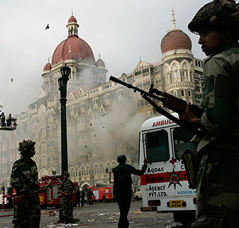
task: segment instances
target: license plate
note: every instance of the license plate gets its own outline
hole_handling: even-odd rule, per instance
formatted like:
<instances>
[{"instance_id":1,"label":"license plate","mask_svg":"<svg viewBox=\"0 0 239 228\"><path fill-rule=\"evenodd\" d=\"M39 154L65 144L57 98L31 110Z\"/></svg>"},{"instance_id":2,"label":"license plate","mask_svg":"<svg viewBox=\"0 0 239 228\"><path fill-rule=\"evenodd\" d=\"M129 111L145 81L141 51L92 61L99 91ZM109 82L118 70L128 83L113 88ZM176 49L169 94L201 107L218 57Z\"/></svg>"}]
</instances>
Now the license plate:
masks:
<instances>
[{"instance_id":1,"label":"license plate","mask_svg":"<svg viewBox=\"0 0 239 228\"><path fill-rule=\"evenodd\" d=\"M183 204L183 200L170 200L169 203L169 207L172 208L179 208L183 207L182 202Z\"/></svg>"},{"instance_id":2,"label":"license plate","mask_svg":"<svg viewBox=\"0 0 239 228\"><path fill-rule=\"evenodd\" d=\"M43 196L39 196L40 202L43 202Z\"/></svg>"}]
</instances>

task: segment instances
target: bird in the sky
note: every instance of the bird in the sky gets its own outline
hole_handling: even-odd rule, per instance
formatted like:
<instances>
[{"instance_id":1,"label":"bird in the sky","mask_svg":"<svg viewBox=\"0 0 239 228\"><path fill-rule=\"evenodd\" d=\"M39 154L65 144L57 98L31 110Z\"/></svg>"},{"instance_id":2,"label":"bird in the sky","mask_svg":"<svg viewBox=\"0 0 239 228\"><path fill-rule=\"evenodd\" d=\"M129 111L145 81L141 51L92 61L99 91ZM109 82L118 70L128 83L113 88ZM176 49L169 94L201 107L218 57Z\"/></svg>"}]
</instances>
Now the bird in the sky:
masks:
<instances>
[{"instance_id":1,"label":"bird in the sky","mask_svg":"<svg viewBox=\"0 0 239 228\"><path fill-rule=\"evenodd\" d=\"M13 78L10 78L10 81L13 82Z\"/></svg>"},{"instance_id":2,"label":"bird in the sky","mask_svg":"<svg viewBox=\"0 0 239 228\"><path fill-rule=\"evenodd\" d=\"M48 23L45 29L46 30L50 28L49 24Z\"/></svg>"}]
</instances>

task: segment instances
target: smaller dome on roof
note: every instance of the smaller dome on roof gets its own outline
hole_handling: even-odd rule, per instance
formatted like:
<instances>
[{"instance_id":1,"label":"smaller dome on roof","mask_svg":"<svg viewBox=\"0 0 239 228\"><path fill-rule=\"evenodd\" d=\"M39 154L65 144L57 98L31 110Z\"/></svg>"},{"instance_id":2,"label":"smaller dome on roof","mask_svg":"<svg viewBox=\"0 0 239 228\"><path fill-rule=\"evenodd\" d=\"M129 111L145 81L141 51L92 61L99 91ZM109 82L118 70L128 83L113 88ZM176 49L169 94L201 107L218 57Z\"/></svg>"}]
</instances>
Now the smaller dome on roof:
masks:
<instances>
[{"instance_id":1,"label":"smaller dome on roof","mask_svg":"<svg viewBox=\"0 0 239 228\"><path fill-rule=\"evenodd\" d=\"M76 19L73 15L69 18L68 23L77 23L77 20Z\"/></svg>"},{"instance_id":2,"label":"smaller dome on roof","mask_svg":"<svg viewBox=\"0 0 239 228\"><path fill-rule=\"evenodd\" d=\"M51 64L48 62L44 67L43 71L45 72L46 71L50 71L51 69Z\"/></svg>"},{"instance_id":3,"label":"smaller dome on roof","mask_svg":"<svg viewBox=\"0 0 239 228\"><path fill-rule=\"evenodd\" d=\"M99 53L99 59L97 60L95 64L97 68L105 68L105 64L103 60L101 58Z\"/></svg>"},{"instance_id":4,"label":"smaller dome on roof","mask_svg":"<svg viewBox=\"0 0 239 228\"><path fill-rule=\"evenodd\" d=\"M96 67L99 67L97 68L101 67L105 68L105 64L103 60L99 58L96 62Z\"/></svg>"}]
</instances>

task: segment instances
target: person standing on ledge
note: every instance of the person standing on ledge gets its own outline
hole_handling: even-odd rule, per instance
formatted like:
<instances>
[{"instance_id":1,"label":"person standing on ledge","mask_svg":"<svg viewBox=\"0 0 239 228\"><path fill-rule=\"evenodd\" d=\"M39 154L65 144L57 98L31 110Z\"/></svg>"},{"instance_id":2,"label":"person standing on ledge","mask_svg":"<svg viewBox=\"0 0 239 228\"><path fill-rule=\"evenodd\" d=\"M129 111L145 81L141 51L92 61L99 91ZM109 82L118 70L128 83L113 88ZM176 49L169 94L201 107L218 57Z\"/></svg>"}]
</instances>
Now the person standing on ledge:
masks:
<instances>
[{"instance_id":1,"label":"person standing on ledge","mask_svg":"<svg viewBox=\"0 0 239 228\"><path fill-rule=\"evenodd\" d=\"M131 201L131 189L132 181L131 174L139 175L143 175L146 170L148 161L147 160L147 159L144 160L144 164L141 170L136 170L133 166L126 164L125 164L127 159L125 155L119 155L117 159L119 165L113 169L114 177L114 183L116 198L116 200L119 206L120 212L120 217L118 225L118 228L127 228L129 227L129 223L127 218L130 207Z\"/></svg>"},{"instance_id":2,"label":"person standing on ledge","mask_svg":"<svg viewBox=\"0 0 239 228\"><path fill-rule=\"evenodd\" d=\"M187 104L186 111L180 118L184 123L191 127L204 130L206 134L199 142L197 150L198 154L202 157L198 170L196 187L197 193L196 220L191 227L196 228L234 228L239 227L238 223L239 209L239 184L238 180L239 174L238 164L239 158L239 92L238 88L239 82L239 47L238 43L239 37L239 4L232 0L215 0L201 7L188 26L189 30L199 35L199 42L203 52L209 57L205 60L203 73L204 77L201 105L204 110L201 118L197 118L190 110L190 103Z\"/></svg>"}]
</instances>

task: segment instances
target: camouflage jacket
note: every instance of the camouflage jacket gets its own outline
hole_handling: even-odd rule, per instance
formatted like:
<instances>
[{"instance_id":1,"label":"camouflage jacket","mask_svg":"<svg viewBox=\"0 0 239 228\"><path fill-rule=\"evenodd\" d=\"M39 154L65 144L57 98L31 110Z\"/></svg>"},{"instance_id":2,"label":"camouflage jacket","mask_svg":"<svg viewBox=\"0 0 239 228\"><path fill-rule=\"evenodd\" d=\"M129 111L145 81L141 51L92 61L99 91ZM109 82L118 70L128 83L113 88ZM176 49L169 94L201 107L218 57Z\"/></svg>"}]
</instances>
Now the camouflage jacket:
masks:
<instances>
[{"instance_id":1,"label":"camouflage jacket","mask_svg":"<svg viewBox=\"0 0 239 228\"><path fill-rule=\"evenodd\" d=\"M68 179L69 180L68 182L64 180L62 181L58 188L58 190L66 193L73 194L74 186L72 181Z\"/></svg>"},{"instance_id":2,"label":"camouflage jacket","mask_svg":"<svg viewBox=\"0 0 239 228\"><path fill-rule=\"evenodd\" d=\"M26 159L22 158L18 160L13 164L12 170L10 183L12 187L16 189L16 193L19 194L25 193L27 192L31 192L39 189L38 173L37 168L35 161L31 160L30 162L25 161L25 160Z\"/></svg>"},{"instance_id":3,"label":"camouflage jacket","mask_svg":"<svg viewBox=\"0 0 239 228\"><path fill-rule=\"evenodd\" d=\"M238 88L239 82L239 46L230 48L218 54L206 59L204 65L204 79L202 99L201 104L205 111L202 116L201 121L208 133L200 142L198 146L198 151L208 148L213 151L219 152L220 151L226 151L239 152L239 92Z\"/></svg>"}]
</instances>

